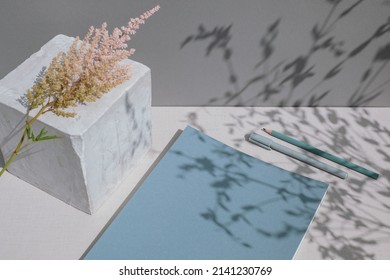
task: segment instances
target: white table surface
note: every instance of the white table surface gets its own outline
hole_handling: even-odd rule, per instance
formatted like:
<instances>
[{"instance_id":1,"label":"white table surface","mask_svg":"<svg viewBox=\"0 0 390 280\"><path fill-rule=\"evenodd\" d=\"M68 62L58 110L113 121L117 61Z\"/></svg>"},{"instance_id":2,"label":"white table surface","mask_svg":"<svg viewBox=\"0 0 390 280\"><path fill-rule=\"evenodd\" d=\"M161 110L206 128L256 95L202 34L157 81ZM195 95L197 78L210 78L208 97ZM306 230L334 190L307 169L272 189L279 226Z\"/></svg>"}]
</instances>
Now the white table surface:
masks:
<instances>
[{"instance_id":1,"label":"white table surface","mask_svg":"<svg viewBox=\"0 0 390 280\"><path fill-rule=\"evenodd\" d=\"M79 259L156 159L178 130L183 128L188 124L223 142L257 158L288 170L329 183L329 190L295 256L296 259L390 259L390 108L268 108L208 107L153 107L153 145L151 150L139 164L122 183L101 209L95 215L89 215L73 208L38 189L7 173L0 178L0 259ZM275 151L267 151L245 141L243 137L247 133L253 131L260 132L262 127L268 127L302 139L319 148L336 154L381 174L379 179L375 180L345 168L349 175L348 180L343 180L290 158Z\"/></svg>"}]
</instances>

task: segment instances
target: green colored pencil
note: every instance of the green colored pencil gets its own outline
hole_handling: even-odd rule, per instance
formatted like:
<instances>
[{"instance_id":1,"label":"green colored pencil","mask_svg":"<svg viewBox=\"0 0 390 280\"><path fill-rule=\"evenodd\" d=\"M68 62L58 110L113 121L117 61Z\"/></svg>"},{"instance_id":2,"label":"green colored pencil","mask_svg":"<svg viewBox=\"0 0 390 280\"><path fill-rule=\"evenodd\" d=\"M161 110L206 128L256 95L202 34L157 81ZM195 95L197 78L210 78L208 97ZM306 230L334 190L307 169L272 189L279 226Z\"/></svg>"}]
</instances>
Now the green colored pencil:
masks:
<instances>
[{"instance_id":1,"label":"green colored pencil","mask_svg":"<svg viewBox=\"0 0 390 280\"><path fill-rule=\"evenodd\" d=\"M334 162L358 172L374 179L378 179L379 174L357 165L346 160L316 148L306 143L300 141L281 133L274 130L263 128L263 131L277 138L294 145L303 149L310 152L327 159Z\"/></svg>"}]
</instances>

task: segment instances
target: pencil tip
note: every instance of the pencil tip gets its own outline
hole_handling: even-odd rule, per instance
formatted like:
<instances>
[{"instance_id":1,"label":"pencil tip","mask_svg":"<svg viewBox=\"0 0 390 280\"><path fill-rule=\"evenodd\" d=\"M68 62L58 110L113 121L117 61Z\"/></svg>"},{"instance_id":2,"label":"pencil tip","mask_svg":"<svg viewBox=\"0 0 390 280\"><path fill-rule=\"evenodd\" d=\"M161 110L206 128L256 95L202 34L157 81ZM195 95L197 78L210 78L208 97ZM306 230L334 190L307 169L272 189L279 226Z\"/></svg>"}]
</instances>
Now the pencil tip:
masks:
<instances>
[{"instance_id":1,"label":"pencil tip","mask_svg":"<svg viewBox=\"0 0 390 280\"><path fill-rule=\"evenodd\" d=\"M265 128L262 129L262 130L267 133L271 135L272 131L272 130Z\"/></svg>"}]
</instances>

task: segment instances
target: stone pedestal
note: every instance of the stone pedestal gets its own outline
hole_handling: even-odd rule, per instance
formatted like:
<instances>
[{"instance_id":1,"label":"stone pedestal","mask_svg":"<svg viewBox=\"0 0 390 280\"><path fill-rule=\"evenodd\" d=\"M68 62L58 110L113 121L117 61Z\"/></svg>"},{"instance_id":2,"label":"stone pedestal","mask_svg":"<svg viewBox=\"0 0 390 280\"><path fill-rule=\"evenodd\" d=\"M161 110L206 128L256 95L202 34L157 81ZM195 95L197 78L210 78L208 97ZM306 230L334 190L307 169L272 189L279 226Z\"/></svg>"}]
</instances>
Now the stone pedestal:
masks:
<instances>
[{"instance_id":1,"label":"stone pedestal","mask_svg":"<svg viewBox=\"0 0 390 280\"><path fill-rule=\"evenodd\" d=\"M76 208L88 213L93 213L100 207L110 194L137 162L149 149L151 145L151 78L150 69L139 63L130 60L126 60L132 67L132 75L131 79L113 89L97 101L71 109L78 114L75 118L63 118L50 113L44 114L32 125L32 129L36 132L45 127L50 135L60 136L60 139L44 141L32 144L22 151L8 169L9 172ZM53 57L60 51L66 51L73 39L63 35L58 35L46 44L38 51L0 81L0 146L4 159L8 159L20 139L23 127L26 109L19 100L33 84L41 70L48 66ZM33 110L30 115L35 115Z\"/></svg>"}]
</instances>

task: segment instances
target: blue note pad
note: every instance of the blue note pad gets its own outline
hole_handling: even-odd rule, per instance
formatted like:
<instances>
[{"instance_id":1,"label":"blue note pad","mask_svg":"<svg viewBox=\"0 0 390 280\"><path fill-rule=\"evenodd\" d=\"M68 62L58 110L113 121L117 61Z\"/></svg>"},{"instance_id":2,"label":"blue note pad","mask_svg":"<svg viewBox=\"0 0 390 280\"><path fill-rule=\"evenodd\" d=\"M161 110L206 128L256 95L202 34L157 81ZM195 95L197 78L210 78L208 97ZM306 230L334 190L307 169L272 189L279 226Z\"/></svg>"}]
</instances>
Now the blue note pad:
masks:
<instances>
[{"instance_id":1,"label":"blue note pad","mask_svg":"<svg viewBox=\"0 0 390 280\"><path fill-rule=\"evenodd\" d=\"M254 158L236 150L190 127L187 127L129 201L86 254L84 259L292 259L327 189L327 184L279 168Z\"/></svg>"}]
</instances>

